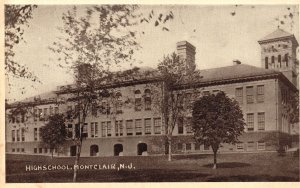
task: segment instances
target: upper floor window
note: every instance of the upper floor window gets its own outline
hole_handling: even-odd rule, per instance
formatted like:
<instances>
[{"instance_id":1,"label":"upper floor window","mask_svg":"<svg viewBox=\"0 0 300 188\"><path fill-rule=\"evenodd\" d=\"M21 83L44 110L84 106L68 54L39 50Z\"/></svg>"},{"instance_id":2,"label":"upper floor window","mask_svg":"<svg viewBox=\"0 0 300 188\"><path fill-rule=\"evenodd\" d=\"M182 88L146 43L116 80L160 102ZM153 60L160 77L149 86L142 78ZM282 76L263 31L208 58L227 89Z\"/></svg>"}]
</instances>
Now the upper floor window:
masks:
<instances>
[{"instance_id":1,"label":"upper floor window","mask_svg":"<svg viewBox=\"0 0 300 188\"><path fill-rule=\"evenodd\" d=\"M126 129L127 135L133 135L133 120L127 120L126 123Z\"/></svg>"},{"instance_id":2,"label":"upper floor window","mask_svg":"<svg viewBox=\"0 0 300 188\"><path fill-rule=\"evenodd\" d=\"M140 119L136 119L135 122L135 129L136 135L142 135L142 120Z\"/></svg>"},{"instance_id":3,"label":"upper floor window","mask_svg":"<svg viewBox=\"0 0 300 188\"><path fill-rule=\"evenodd\" d=\"M17 137L17 141L20 141L20 130L18 130L16 131Z\"/></svg>"},{"instance_id":4,"label":"upper floor window","mask_svg":"<svg viewBox=\"0 0 300 188\"><path fill-rule=\"evenodd\" d=\"M240 88L236 88L235 91L235 97L237 102L239 102L239 104L243 104L243 88L242 87Z\"/></svg>"},{"instance_id":5,"label":"upper floor window","mask_svg":"<svg viewBox=\"0 0 300 188\"><path fill-rule=\"evenodd\" d=\"M193 118L189 117L187 118L186 119L186 133L190 134L191 133L193 132L192 127L192 119Z\"/></svg>"},{"instance_id":6,"label":"upper floor window","mask_svg":"<svg viewBox=\"0 0 300 188\"><path fill-rule=\"evenodd\" d=\"M249 113L248 115L247 113L247 130L250 131L254 131L254 114L253 113Z\"/></svg>"},{"instance_id":7,"label":"upper floor window","mask_svg":"<svg viewBox=\"0 0 300 188\"><path fill-rule=\"evenodd\" d=\"M21 128L21 140L24 141L25 141L25 129L23 128Z\"/></svg>"},{"instance_id":8,"label":"upper floor window","mask_svg":"<svg viewBox=\"0 0 300 188\"><path fill-rule=\"evenodd\" d=\"M268 69L268 57L265 57L265 69Z\"/></svg>"},{"instance_id":9,"label":"upper floor window","mask_svg":"<svg viewBox=\"0 0 300 188\"><path fill-rule=\"evenodd\" d=\"M265 130L265 113L264 112L260 112L259 114L258 112L258 118L257 116L258 120L258 130Z\"/></svg>"},{"instance_id":10,"label":"upper floor window","mask_svg":"<svg viewBox=\"0 0 300 188\"><path fill-rule=\"evenodd\" d=\"M39 116L39 120L42 121L44 120L43 115L42 109L38 109Z\"/></svg>"},{"instance_id":11,"label":"upper floor window","mask_svg":"<svg viewBox=\"0 0 300 188\"><path fill-rule=\"evenodd\" d=\"M101 122L101 128L102 132L101 130L102 134L102 137L106 137L106 122Z\"/></svg>"},{"instance_id":12,"label":"upper floor window","mask_svg":"<svg viewBox=\"0 0 300 188\"><path fill-rule=\"evenodd\" d=\"M123 122L121 119L120 121L116 121L115 124L115 135L118 136L122 136L123 134Z\"/></svg>"},{"instance_id":13,"label":"upper floor window","mask_svg":"<svg viewBox=\"0 0 300 188\"><path fill-rule=\"evenodd\" d=\"M161 134L161 118L154 118L154 133L157 134Z\"/></svg>"},{"instance_id":14,"label":"upper floor window","mask_svg":"<svg viewBox=\"0 0 300 188\"><path fill-rule=\"evenodd\" d=\"M116 112L118 113L122 113L122 94L119 92L117 92L116 95L117 104L116 105Z\"/></svg>"},{"instance_id":15,"label":"upper floor window","mask_svg":"<svg viewBox=\"0 0 300 188\"><path fill-rule=\"evenodd\" d=\"M275 66L275 57L273 55L271 58L271 63L274 68Z\"/></svg>"},{"instance_id":16,"label":"upper floor window","mask_svg":"<svg viewBox=\"0 0 300 188\"><path fill-rule=\"evenodd\" d=\"M281 55L278 55L278 65L280 69L282 67L281 62Z\"/></svg>"},{"instance_id":17,"label":"upper floor window","mask_svg":"<svg viewBox=\"0 0 300 188\"><path fill-rule=\"evenodd\" d=\"M107 123L107 135L108 137L112 136L111 130L112 130L111 122L109 120Z\"/></svg>"},{"instance_id":18,"label":"upper floor window","mask_svg":"<svg viewBox=\"0 0 300 188\"><path fill-rule=\"evenodd\" d=\"M183 95L180 93L178 93L177 96L177 101L176 99L177 105L180 109L181 108L183 107Z\"/></svg>"},{"instance_id":19,"label":"upper floor window","mask_svg":"<svg viewBox=\"0 0 300 188\"><path fill-rule=\"evenodd\" d=\"M152 104L151 97L151 93L150 89L146 89L144 93L145 93L145 99L144 97L145 103L145 110L151 110L151 102Z\"/></svg>"},{"instance_id":20,"label":"upper floor window","mask_svg":"<svg viewBox=\"0 0 300 188\"><path fill-rule=\"evenodd\" d=\"M88 124L86 123L84 123L82 130L82 136L84 137L88 137Z\"/></svg>"},{"instance_id":21,"label":"upper floor window","mask_svg":"<svg viewBox=\"0 0 300 188\"><path fill-rule=\"evenodd\" d=\"M16 138L15 140L15 130L12 130L12 142L15 142Z\"/></svg>"},{"instance_id":22,"label":"upper floor window","mask_svg":"<svg viewBox=\"0 0 300 188\"><path fill-rule=\"evenodd\" d=\"M142 103L141 94L140 90L136 90L134 94L135 94L135 111L141 111L142 107Z\"/></svg>"},{"instance_id":23,"label":"upper floor window","mask_svg":"<svg viewBox=\"0 0 300 188\"><path fill-rule=\"evenodd\" d=\"M246 94L247 100L247 104L254 103L254 90L253 86L250 86L246 87Z\"/></svg>"},{"instance_id":24,"label":"upper floor window","mask_svg":"<svg viewBox=\"0 0 300 188\"><path fill-rule=\"evenodd\" d=\"M186 108L191 108L192 104L192 93L186 93L184 98L185 100L185 104Z\"/></svg>"},{"instance_id":25,"label":"upper floor window","mask_svg":"<svg viewBox=\"0 0 300 188\"><path fill-rule=\"evenodd\" d=\"M59 108L57 107L54 108L54 113L57 114L59 113Z\"/></svg>"},{"instance_id":26,"label":"upper floor window","mask_svg":"<svg viewBox=\"0 0 300 188\"><path fill-rule=\"evenodd\" d=\"M264 85L258 85L257 88L257 102L264 102Z\"/></svg>"},{"instance_id":27,"label":"upper floor window","mask_svg":"<svg viewBox=\"0 0 300 188\"><path fill-rule=\"evenodd\" d=\"M38 135L37 128L34 128L34 141L37 141L38 137Z\"/></svg>"},{"instance_id":28,"label":"upper floor window","mask_svg":"<svg viewBox=\"0 0 300 188\"><path fill-rule=\"evenodd\" d=\"M145 119L144 118L145 130L145 134L151 134L152 130L151 129L151 119L149 118Z\"/></svg>"},{"instance_id":29,"label":"upper floor window","mask_svg":"<svg viewBox=\"0 0 300 188\"><path fill-rule=\"evenodd\" d=\"M183 134L183 118L181 117L179 118L178 119L178 124L177 122L178 126L178 134Z\"/></svg>"},{"instance_id":30,"label":"upper floor window","mask_svg":"<svg viewBox=\"0 0 300 188\"><path fill-rule=\"evenodd\" d=\"M52 116L53 114L53 107L50 106L49 111L49 115Z\"/></svg>"},{"instance_id":31,"label":"upper floor window","mask_svg":"<svg viewBox=\"0 0 300 188\"><path fill-rule=\"evenodd\" d=\"M69 138L73 138L73 125L72 124L68 124L67 127L67 137Z\"/></svg>"},{"instance_id":32,"label":"upper floor window","mask_svg":"<svg viewBox=\"0 0 300 188\"><path fill-rule=\"evenodd\" d=\"M288 54L285 54L284 59L284 60L286 63L286 67L290 66L289 65L288 58Z\"/></svg>"},{"instance_id":33,"label":"upper floor window","mask_svg":"<svg viewBox=\"0 0 300 188\"><path fill-rule=\"evenodd\" d=\"M48 108L44 108L44 112L43 116L44 114L44 118L47 122L48 118Z\"/></svg>"}]
</instances>

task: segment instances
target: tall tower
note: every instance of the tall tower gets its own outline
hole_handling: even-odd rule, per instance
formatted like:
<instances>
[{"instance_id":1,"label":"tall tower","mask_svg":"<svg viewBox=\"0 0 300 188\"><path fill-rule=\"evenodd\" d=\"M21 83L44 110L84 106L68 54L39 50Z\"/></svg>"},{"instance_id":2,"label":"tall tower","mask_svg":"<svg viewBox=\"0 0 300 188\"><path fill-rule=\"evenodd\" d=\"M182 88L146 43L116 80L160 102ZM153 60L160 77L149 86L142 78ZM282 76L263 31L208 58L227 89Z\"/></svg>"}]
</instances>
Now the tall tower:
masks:
<instances>
[{"instance_id":1,"label":"tall tower","mask_svg":"<svg viewBox=\"0 0 300 188\"><path fill-rule=\"evenodd\" d=\"M299 45L294 35L287 32L279 28L278 29L257 42L261 45L261 66L266 69L271 69L281 71L298 89L298 70L299 62L297 58L296 50Z\"/></svg>"}]
</instances>

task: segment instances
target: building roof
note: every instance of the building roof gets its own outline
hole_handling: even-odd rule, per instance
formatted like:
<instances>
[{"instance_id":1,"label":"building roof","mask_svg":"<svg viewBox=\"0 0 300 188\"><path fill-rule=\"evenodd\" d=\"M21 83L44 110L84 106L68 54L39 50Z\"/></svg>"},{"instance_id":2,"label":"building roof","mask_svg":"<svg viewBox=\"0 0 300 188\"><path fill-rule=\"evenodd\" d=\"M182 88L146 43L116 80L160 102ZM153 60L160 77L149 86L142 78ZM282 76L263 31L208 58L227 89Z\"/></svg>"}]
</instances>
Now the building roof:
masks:
<instances>
[{"instance_id":1,"label":"building roof","mask_svg":"<svg viewBox=\"0 0 300 188\"><path fill-rule=\"evenodd\" d=\"M280 39L285 38L292 38L297 45L298 47L298 43L293 34L290 33L285 31L282 29L278 28L278 29L271 33L266 36L257 42L261 43L266 42L272 40Z\"/></svg>"}]
</instances>

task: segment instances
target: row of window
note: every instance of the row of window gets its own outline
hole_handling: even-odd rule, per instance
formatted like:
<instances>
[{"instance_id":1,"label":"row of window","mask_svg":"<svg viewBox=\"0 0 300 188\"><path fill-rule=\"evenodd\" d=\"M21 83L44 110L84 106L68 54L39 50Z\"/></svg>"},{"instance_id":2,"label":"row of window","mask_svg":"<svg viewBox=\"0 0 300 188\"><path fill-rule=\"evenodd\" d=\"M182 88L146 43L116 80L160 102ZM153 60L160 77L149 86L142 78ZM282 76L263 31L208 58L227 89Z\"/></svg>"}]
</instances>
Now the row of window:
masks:
<instances>
[{"instance_id":1,"label":"row of window","mask_svg":"<svg viewBox=\"0 0 300 188\"><path fill-rule=\"evenodd\" d=\"M262 131L265 130L265 113L263 112L258 112L257 115L257 129L258 131ZM254 113L247 113L246 116L247 131L254 131Z\"/></svg>"},{"instance_id":2,"label":"row of window","mask_svg":"<svg viewBox=\"0 0 300 188\"><path fill-rule=\"evenodd\" d=\"M105 121L100 123L96 122L91 122L90 125L90 132L88 132L88 124L86 123L84 124L83 129L83 134L87 137L95 138L96 137L100 137L99 129L100 130L101 128L101 137L121 136L125 135L129 136L136 135L142 135L143 133L146 135L156 134L160 134L162 133L162 129L161 118L153 118L153 130L154 132L152 134L152 119L150 118L147 118L143 119L127 120L125 121L121 120L115 121L114 125L113 126L111 121ZM67 128L67 136L72 139L73 135L77 137L80 133L80 129L77 123L73 129L73 124L68 124L66 128Z\"/></svg>"},{"instance_id":3,"label":"row of window","mask_svg":"<svg viewBox=\"0 0 300 188\"><path fill-rule=\"evenodd\" d=\"M57 153L57 148L53 149L43 148L34 148L34 153L48 153L49 150L49 153L53 153L51 152Z\"/></svg>"},{"instance_id":4,"label":"row of window","mask_svg":"<svg viewBox=\"0 0 300 188\"><path fill-rule=\"evenodd\" d=\"M24 128L20 128L22 129L12 130L12 142L18 141L17 142L21 141L25 141L25 130Z\"/></svg>"},{"instance_id":5,"label":"row of window","mask_svg":"<svg viewBox=\"0 0 300 188\"><path fill-rule=\"evenodd\" d=\"M263 103L264 101L264 94L265 92L264 85L257 85L256 87L252 86L247 86L246 89L246 102L247 104L251 104L255 102L255 95L256 97L256 102L259 103ZM235 89L235 99L240 103L238 104L243 104L244 95L243 94L243 87L240 87ZM255 90L256 88L256 92Z\"/></svg>"},{"instance_id":6,"label":"row of window","mask_svg":"<svg viewBox=\"0 0 300 188\"><path fill-rule=\"evenodd\" d=\"M58 107L54 107L54 108L50 106L49 108L37 109L36 107L34 110L34 121L38 121L36 120L39 119L39 121L47 121L49 116L56 114L60 113L59 112L59 108Z\"/></svg>"},{"instance_id":7,"label":"row of window","mask_svg":"<svg viewBox=\"0 0 300 188\"><path fill-rule=\"evenodd\" d=\"M281 55L278 55L277 60L277 68L282 68L283 66L288 67L289 65L288 56L290 55L286 54L285 54L283 58L282 57ZM268 69L269 67L269 65L271 65L274 69L276 67L275 62L275 56L271 56L271 64L270 64L269 63L269 57L265 57L265 68ZM285 62L284 64L281 62Z\"/></svg>"},{"instance_id":8,"label":"row of window","mask_svg":"<svg viewBox=\"0 0 300 188\"><path fill-rule=\"evenodd\" d=\"M23 148L12 148L12 152L23 152L24 154L25 150L24 148Z\"/></svg>"},{"instance_id":9,"label":"row of window","mask_svg":"<svg viewBox=\"0 0 300 188\"><path fill-rule=\"evenodd\" d=\"M195 151L200 150L201 144L197 143L177 143L177 150L180 151ZM247 151L251 151L256 149L259 150L265 150L265 142L260 141L255 143L256 142L251 141L249 142L247 142ZM236 150L240 151L245 150L245 143L241 142L236 144ZM203 150L205 151L209 151L211 149L209 145L204 144ZM229 148L229 150L233 150L233 148ZM220 150L222 147L223 146L220 146Z\"/></svg>"}]
</instances>

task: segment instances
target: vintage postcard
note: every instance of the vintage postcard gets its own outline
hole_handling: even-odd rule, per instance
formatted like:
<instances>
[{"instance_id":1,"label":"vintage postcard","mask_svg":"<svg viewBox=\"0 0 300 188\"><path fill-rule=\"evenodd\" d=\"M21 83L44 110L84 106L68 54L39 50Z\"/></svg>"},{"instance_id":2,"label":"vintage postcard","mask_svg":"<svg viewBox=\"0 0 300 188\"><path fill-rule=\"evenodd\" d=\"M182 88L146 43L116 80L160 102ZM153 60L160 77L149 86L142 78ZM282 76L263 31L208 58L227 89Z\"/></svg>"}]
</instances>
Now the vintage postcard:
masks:
<instances>
[{"instance_id":1,"label":"vintage postcard","mask_svg":"<svg viewBox=\"0 0 300 188\"><path fill-rule=\"evenodd\" d=\"M265 4L191 4L187 3L145 4L97 2L81 4L71 2L67 4L4 3L4 79L5 89L2 134L5 138L3 159L5 166L3 178L7 186L13 183L105 183L202 182L299 182L299 7L297 3Z\"/></svg>"}]
</instances>

